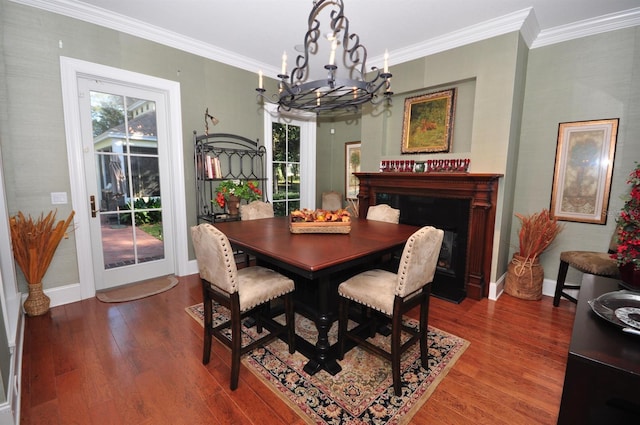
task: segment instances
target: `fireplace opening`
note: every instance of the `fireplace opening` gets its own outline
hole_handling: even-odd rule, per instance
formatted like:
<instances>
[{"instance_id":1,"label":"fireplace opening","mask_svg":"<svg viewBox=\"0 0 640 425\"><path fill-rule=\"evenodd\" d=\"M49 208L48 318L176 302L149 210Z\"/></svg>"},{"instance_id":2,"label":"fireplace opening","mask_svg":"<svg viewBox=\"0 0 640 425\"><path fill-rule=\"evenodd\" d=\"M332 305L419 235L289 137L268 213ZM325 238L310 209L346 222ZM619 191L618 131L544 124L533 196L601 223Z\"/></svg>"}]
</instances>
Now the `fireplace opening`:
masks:
<instances>
[{"instance_id":1,"label":"fireplace opening","mask_svg":"<svg viewBox=\"0 0 640 425\"><path fill-rule=\"evenodd\" d=\"M465 280L466 276L467 252L470 216L471 200L464 198L445 198L384 193L376 193L376 204L386 203L395 208L400 209L400 223L421 226L430 225L443 230L445 233L432 286L432 295L456 303L460 302L466 297Z\"/></svg>"}]
</instances>

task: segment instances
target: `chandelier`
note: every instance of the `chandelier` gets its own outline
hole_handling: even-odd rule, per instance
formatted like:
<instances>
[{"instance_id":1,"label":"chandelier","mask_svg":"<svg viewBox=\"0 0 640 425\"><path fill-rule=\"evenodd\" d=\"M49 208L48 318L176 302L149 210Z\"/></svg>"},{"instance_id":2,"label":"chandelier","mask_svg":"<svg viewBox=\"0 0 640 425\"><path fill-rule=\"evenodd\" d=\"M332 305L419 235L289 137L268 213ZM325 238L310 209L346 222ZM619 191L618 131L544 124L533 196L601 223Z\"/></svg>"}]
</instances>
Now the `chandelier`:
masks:
<instances>
[{"instance_id":1,"label":"chandelier","mask_svg":"<svg viewBox=\"0 0 640 425\"><path fill-rule=\"evenodd\" d=\"M364 45L360 44L359 35L349 32L349 21L343 12L344 6L342 0L315 0L308 21L308 29L304 38L303 53L297 56L291 75L287 74L287 62L286 51L283 55L281 73L277 75L279 82L279 93L266 97L262 79L262 71L259 72L258 94L260 98L279 105L279 107L287 111L295 109L319 113L344 109L357 110L360 105L369 102L376 104L386 100L389 104L393 93L390 89L391 74L388 69L388 55L385 51L383 71L376 67L371 68L371 80L366 80L366 67L367 51ZM330 28L325 40L330 44L330 53L328 62L324 67L327 77L311 81L309 66L312 55L318 52L322 33L318 16L321 10L326 6L333 7L330 12ZM342 48L342 58L346 68L339 73L336 63L336 53L340 43Z\"/></svg>"}]
</instances>

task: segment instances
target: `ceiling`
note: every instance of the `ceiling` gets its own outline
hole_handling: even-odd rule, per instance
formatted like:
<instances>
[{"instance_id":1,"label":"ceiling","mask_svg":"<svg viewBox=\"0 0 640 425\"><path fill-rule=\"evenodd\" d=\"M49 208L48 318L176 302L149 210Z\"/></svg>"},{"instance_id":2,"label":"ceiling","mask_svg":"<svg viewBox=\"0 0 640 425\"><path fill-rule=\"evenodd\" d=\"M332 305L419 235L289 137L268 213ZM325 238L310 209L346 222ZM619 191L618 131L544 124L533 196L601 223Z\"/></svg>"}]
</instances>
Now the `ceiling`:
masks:
<instances>
[{"instance_id":1,"label":"ceiling","mask_svg":"<svg viewBox=\"0 0 640 425\"><path fill-rule=\"evenodd\" d=\"M532 48L594 33L640 24L640 0L365 0L344 0L344 13L350 22L350 32L360 35L360 41L368 50L367 68L382 65L384 52L388 49L390 66L450 48L520 29L525 40ZM302 45L309 15L313 5L311 0L49 0L11 0L109 27L256 72L261 68L267 76L274 77L279 72L283 50L288 53L290 70L296 54L295 45Z\"/></svg>"}]
</instances>

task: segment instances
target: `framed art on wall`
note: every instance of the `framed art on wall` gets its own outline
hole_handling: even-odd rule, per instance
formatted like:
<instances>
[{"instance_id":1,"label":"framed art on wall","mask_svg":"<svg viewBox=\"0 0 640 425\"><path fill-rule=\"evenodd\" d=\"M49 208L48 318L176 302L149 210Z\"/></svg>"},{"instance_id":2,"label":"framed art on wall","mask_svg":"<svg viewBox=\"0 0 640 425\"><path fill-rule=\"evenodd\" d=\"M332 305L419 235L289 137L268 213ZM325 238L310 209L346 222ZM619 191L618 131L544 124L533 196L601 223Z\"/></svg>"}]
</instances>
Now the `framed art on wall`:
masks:
<instances>
[{"instance_id":1,"label":"framed art on wall","mask_svg":"<svg viewBox=\"0 0 640 425\"><path fill-rule=\"evenodd\" d=\"M345 189L346 199L356 199L359 191L359 182L357 177L352 174L360 171L361 147L361 142L347 142L345 145Z\"/></svg>"},{"instance_id":2,"label":"framed art on wall","mask_svg":"<svg viewBox=\"0 0 640 425\"><path fill-rule=\"evenodd\" d=\"M558 220L600 224L606 224L609 197L619 118L588 121L559 123L554 174L550 207L551 215Z\"/></svg>"},{"instance_id":3,"label":"framed art on wall","mask_svg":"<svg viewBox=\"0 0 640 425\"><path fill-rule=\"evenodd\" d=\"M442 91L405 98L402 142L402 153L439 152L449 152L451 147L455 106L455 87Z\"/></svg>"}]
</instances>

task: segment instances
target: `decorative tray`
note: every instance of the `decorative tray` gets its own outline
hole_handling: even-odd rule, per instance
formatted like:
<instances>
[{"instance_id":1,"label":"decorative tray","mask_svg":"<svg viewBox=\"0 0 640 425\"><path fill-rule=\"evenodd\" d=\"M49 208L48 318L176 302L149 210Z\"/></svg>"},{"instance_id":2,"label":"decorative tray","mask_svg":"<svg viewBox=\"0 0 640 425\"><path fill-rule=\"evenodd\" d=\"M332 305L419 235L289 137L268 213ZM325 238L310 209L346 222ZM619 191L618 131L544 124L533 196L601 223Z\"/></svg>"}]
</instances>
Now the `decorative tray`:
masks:
<instances>
[{"instance_id":1,"label":"decorative tray","mask_svg":"<svg viewBox=\"0 0 640 425\"><path fill-rule=\"evenodd\" d=\"M295 234L310 233L323 233L346 234L350 233L351 227L351 222L290 222L290 232Z\"/></svg>"},{"instance_id":2,"label":"decorative tray","mask_svg":"<svg viewBox=\"0 0 640 425\"><path fill-rule=\"evenodd\" d=\"M624 332L640 335L640 293L625 290L621 290L603 294L597 298L588 301L591 308L598 316L622 328Z\"/></svg>"},{"instance_id":3,"label":"decorative tray","mask_svg":"<svg viewBox=\"0 0 640 425\"><path fill-rule=\"evenodd\" d=\"M290 215L290 233L319 233L342 234L346 234L350 233L351 227L350 216L349 212L344 209L333 211L319 209L315 210L305 209L292 211Z\"/></svg>"}]
</instances>

